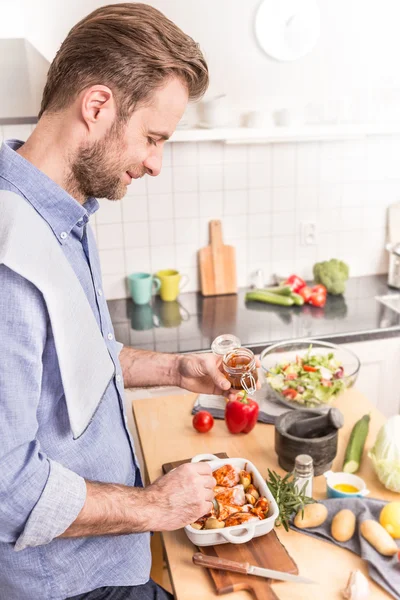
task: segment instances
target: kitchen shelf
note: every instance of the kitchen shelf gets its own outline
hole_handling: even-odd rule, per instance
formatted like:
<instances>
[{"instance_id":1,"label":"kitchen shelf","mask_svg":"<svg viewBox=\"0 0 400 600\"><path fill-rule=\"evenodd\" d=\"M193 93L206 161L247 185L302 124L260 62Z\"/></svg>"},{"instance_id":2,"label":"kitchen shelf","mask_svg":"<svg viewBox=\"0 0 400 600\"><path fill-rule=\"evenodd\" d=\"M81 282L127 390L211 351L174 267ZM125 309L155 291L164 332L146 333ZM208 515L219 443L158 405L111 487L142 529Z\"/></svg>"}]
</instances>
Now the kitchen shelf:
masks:
<instances>
[{"instance_id":1,"label":"kitchen shelf","mask_svg":"<svg viewBox=\"0 0 400 600\"><path fill-rule=\"evenodd\" d=\"M306 125L301 127L278 127L250 129L246 128L180 129L176 130L170 139L171 142L197 142L218 141L228 144L257 144L293 142L322 141L336 140L357 139L373 136L400 136L400 123L395 125L385 124L381 125L373 124Z\"/></svg>"}]
</instances>

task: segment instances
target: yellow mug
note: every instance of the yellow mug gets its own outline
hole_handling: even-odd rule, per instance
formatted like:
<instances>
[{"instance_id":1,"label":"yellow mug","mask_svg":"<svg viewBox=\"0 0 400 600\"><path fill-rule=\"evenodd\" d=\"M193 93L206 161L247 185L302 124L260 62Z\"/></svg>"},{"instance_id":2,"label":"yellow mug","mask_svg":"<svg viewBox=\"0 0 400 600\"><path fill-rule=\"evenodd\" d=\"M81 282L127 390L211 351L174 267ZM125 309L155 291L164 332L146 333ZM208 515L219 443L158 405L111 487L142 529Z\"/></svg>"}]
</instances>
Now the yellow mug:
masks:
<instances>
[{"instance_id":1,"label":"yellow mug","mask_svg":"<svg viewBox=\"0 0 400 600\"><path fill-rule=\"evenodd\" d=\"M170 269L168 270L163 270L159 271L155 274L155 278L160 281L160 296L163 301L172 302L176 300L180 292L183 288L189 281L189 277L186 275L182 276L179 272L175 270Z\"/></svg>"}]
</instances>

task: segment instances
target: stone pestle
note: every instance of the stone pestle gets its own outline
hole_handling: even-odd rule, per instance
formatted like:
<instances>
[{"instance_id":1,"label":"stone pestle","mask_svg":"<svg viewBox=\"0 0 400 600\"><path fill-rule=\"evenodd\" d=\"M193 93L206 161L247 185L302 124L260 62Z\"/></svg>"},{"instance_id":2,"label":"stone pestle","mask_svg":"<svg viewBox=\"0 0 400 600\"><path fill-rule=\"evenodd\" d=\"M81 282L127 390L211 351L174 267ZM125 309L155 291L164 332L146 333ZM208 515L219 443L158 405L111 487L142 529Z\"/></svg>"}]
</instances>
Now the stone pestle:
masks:
<instances>
[{"instance_id":1,"label":"stone pestle","mask_svg":"<svg viewBox=\"0 0 400 600\"><path fill-rule=\"evenodd\" d=\"M325 435L328 431L332 431L334 429L338 430L343 426L344 422L343 414L336 408L331 408L327 413L297 421L292 425L288 431L290 435L300 438L308 438L312 437L314 438Z\"/></svg>"}]
</instances>

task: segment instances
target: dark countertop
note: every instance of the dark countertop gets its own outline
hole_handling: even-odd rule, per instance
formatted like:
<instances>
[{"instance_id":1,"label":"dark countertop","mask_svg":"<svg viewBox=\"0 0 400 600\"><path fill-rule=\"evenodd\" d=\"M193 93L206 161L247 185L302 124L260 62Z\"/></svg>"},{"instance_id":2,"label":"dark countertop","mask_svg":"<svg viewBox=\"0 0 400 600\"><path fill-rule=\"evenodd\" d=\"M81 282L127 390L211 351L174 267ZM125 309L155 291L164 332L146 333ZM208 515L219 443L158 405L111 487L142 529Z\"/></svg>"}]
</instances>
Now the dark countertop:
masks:
<instances>
[{"instance_id":1,"label":"dark countertop","mask_svg":"<svg viewBox=\"0 0 400 600\"><path fill-rule=\"evenodd\" d=\"M289 339L310 337L345 343L389 337L400 336L400 314L376 300L376 296L400 293L387 287L387 275L352 278L348 281L345 296L329 297L324 309L307 305L302 307L281 307L259 303L245 303L245 288L235 295L204 298L200 293L187 293L180 296L179 301L166 303L155 297L153 305L137 306L129 299L113 300L108 302L117 340L125 344L140 348L169 352L182 352L209 350L213 339L224 332L237 335L244 346L249 347L258 352L272 343Z\"/></svg>"}]
</instances>

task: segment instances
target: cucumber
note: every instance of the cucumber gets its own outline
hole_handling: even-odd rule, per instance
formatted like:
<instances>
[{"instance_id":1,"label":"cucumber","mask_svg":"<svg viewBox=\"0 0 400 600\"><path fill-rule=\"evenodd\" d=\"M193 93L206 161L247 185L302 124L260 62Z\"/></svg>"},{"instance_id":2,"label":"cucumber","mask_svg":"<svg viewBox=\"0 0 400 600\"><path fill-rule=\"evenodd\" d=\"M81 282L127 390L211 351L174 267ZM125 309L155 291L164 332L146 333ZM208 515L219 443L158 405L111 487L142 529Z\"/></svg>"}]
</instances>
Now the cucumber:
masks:
<instances>
[{"instance_id":1,"label":"cucumber","mask_svg":"<svg viewBox=\"0 0 400 600\"><path fill-rule=\"evenodd\" d=\"M303 306L304 304L304 298L299 294L292 292L291 295L295 305L299 306Z\"/></svg>"},{"instance_id":2,"label":"cucumber","mask_svg":"<svg viewBox=\"0 0 400 600\"><path fill-rule=\"evenodd\" d=\"M291 306L294 304L294 300L290 296L286 296L265 291L266 290L253 290L255 291L248 292L245 297L246 301L256 301L283 306Z\"/></svg>"},{"instance_id":3,"label":"cucumber","mask_svg":"<svg viewBox=\"0 0 400 600\"><path fill-rule=\"evenodd\" d=\"M260 289L262 290L253 290L256 291L260 291L277 294L285 296L291 296L292 292L291 287L286 285L281 285L272 287L264 288Z\"/></svg>"},{"instance_id":4,"label":"cucumber","mask_svg":"<svg viewBox=\"0 0 400 600\"><path fill-rule=\"evenodd\" d=\"M365 443L369 429L370 415L368 414L363 416L360 420L356 422L352 429L349 441L346 449L343 467L343 471L347 473L356 473L360 466Z\"/></svg>"}]
</instances>

